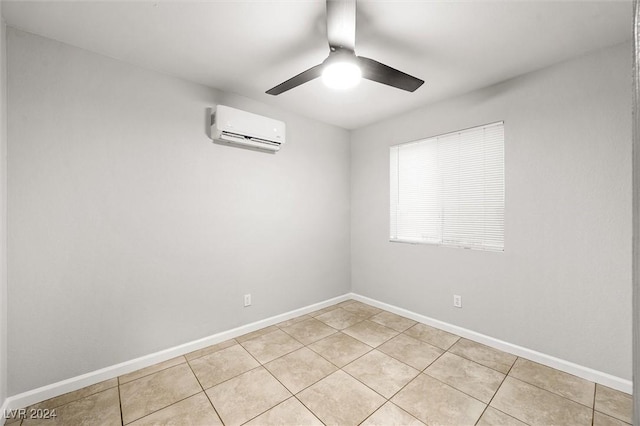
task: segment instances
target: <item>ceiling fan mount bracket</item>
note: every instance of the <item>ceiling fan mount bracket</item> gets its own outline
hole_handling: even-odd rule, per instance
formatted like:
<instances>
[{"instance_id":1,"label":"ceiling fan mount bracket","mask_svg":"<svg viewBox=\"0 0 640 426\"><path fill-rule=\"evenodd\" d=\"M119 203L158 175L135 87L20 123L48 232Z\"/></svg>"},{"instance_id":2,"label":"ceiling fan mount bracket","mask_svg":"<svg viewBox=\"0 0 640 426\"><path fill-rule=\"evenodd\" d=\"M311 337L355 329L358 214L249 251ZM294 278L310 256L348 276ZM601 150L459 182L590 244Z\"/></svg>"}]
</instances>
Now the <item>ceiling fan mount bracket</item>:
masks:
<instances>
[{"instance_id":1,"label":"ceiling fan mount bracket","mask_svg":"<svg viewBox=\"0 0 640 426\"><path fill-rule=\"evenodd\" d=\"M356 60L357 57L354 50L348 48L338 47L332 47L328 57L324 60L323 64L329 61L331 62L337 60Z\"/></svg>"},{"instance_id":2,"label":"ceiling fan mount bracket","mask_svg":"<svg viewBox=\"0 0 640 426\"><path fill-rule=\"evenodd\" d=\"M327 35L330 51L328 57L321 63L268 90L266 94L277 95L321 76L328 66L338 62L346 62L357 65L358 73L363 78L403 90L412 92L422 85L424 81L372 59L356 56L355 51L356 0L327 0L326 4L327 12Z\"/></svg>"}]
</instances>

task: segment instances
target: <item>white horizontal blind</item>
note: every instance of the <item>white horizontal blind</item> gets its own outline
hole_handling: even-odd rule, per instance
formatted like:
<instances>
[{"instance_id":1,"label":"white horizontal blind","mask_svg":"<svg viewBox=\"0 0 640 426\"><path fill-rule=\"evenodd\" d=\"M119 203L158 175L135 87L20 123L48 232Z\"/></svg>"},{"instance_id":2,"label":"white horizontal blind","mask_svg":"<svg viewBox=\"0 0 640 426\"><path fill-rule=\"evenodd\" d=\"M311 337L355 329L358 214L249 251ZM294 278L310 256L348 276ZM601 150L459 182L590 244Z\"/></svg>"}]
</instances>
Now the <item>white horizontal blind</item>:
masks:
<instances>
[{"instance_id":1,"label":"white horizontal blind","mask_svg":"<svg viewBox=\"0 0 640 426\"><path fill-rule=\"evenodd\" d=\"M491 250L504 250L504 122L500 122L422 140L390 147L390 240L395 241L440 244Z\"/></svg>"}]
</instances>

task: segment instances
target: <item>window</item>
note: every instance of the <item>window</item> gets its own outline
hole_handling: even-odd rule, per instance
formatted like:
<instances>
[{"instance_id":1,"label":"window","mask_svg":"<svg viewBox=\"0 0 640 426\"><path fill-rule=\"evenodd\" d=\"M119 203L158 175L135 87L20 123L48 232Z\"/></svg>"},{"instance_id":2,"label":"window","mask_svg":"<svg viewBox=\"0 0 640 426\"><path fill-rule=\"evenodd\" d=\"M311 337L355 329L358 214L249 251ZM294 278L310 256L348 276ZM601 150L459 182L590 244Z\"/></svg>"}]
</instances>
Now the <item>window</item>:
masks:
<instances>
[{"instance_id":1,"label":"window","mask_svg":"<svg viewBox=\"0 0 640 426\"><path fill-rule=\"evenodd\" d=\"M435 244L487 250L504 251L504 125L502 121L461 131L390 147L390 241Z\"/></svg>"}]
</instances>

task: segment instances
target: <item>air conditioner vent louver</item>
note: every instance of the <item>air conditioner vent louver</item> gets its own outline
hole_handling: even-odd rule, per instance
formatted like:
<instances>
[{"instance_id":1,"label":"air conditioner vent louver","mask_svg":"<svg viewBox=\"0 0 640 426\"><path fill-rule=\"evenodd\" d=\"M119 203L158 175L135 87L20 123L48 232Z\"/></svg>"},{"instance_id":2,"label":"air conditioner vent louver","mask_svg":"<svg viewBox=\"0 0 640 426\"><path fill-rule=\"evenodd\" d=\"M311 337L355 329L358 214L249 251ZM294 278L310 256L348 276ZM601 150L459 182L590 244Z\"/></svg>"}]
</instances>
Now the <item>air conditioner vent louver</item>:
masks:
<instances>
[{"instance_id":1,"label":"air conditioner vent louver","mask_svg":"<svg viewBox=\"0 0 640 426\"><path fill-rule=\"evenodd\" d=\"M279 150L281 146L285 141L285 123L280 121L243 111L221 105L218 105L213 116L212 125L212 138L217 141L229 144L232 144L274 152Z\"/></svg>"}]
</instances>

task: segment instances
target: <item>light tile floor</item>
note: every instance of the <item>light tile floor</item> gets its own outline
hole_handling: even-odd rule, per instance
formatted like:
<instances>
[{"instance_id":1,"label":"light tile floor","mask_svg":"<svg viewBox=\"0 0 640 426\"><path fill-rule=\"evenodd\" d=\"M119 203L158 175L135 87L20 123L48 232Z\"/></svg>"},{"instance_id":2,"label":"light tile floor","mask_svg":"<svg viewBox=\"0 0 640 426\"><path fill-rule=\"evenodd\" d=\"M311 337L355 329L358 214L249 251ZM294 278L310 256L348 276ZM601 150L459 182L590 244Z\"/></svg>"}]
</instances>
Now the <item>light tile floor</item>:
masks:
<instances>
[{"instance_id":1,"label":"light tile floor","mask_svg":"<svg viewBox=\"0 0 640 426\"><path fill-rule=\"evenodd\" d=\"M11 425L148 425L163 424L186 425L479 425L625 425L631 422L632 399L629 395L477 343L350 299L345 302L110 380L36 404L28 409L56 409L56 419L6 420Z\"/></svg>"}]
</instances>

